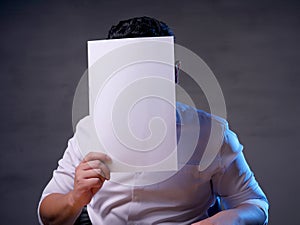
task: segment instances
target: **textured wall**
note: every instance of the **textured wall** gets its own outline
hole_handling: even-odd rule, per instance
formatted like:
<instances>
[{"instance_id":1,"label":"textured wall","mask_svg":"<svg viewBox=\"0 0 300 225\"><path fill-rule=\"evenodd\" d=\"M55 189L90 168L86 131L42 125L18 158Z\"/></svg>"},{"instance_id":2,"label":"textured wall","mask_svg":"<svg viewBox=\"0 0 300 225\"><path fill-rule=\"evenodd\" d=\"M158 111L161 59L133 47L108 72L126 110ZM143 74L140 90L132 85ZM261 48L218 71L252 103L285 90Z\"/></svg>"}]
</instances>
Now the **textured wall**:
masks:
<instances>
[{"instance_id":1,"label":"textured wall","mask_svg":"<svg viewBox=\"0 0 300 225\"><path fill-rule=\"evenodd\" d=\"M78 81L86 68L86 40L104 38L110 26L120 20L135 16L149 15L167 22L174 30L177 36L177 42L191 49L206 61L217 77L223 90L228 109L228 119L233 130L237 132L245 148L245 154L260 183L268 196L271 204L270 217L270 225L297 224L296 214L299 203L299 141L299 101L300 93L299 82L300 30L299 1L237 1L229 0L189 1L97 1L93 0L85 1L21 1L0 1L0 86L1 108L0 174L1 224L37 224L36 209L40 194L63 152L68 139L72 134L71 111L73 96ZM190 79L182 77L181 82L194 96L201 95ZM203 101L198 99L198 106Z\"/></svg>"}]
</instances>

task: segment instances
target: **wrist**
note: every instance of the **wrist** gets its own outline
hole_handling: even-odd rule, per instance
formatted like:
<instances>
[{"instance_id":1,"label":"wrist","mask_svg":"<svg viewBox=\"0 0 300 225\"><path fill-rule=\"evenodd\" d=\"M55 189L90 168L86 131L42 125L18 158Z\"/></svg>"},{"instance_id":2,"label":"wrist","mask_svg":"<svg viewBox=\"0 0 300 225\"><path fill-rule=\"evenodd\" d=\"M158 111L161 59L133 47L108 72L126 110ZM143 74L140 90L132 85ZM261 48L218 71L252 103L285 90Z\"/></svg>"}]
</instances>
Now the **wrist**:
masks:
<instances>
[{"instance_id":1,"label":"wrist","mask_svg":"<svg viewBox=\"0 0 300 225\"><path fill-rule=\"evenodd\" d=\"M227 224L236 225L242 225L244 224L239 214L239 211L235 209L227 209L229 210L224 210L209 218L208 217L209 222L213 225Z\"/></svg>"},{"instance_id":2,"label":"wrist","mask_svg":"<svg viewBox=\"0 0 300 225\"><path fill-rule=\"evenodd\" d=\"M79 202L75 196L75 195L74 191L70 191L67 195L67 201L68 205L72 210L73 211L81 211L81 209L85 206L81 204L80 205L80 200Z\"/></svg>"}]
</instances>

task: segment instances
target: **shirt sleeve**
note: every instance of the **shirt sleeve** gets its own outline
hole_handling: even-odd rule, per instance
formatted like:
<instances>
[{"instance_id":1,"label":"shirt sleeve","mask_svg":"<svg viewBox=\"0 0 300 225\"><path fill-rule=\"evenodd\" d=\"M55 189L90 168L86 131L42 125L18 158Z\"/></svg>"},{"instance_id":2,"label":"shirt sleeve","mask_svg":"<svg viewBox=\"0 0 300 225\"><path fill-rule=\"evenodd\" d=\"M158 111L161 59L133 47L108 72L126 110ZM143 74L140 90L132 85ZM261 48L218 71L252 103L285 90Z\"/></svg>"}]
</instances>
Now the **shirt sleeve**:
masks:
<instances>
[{"instance_id":1,"label":"shirt sleeve","mask_svg":"<svg viewBox=\"0 0 300 225\"><path fill-rule=\"evenodd\" d=\"M78 145L74 137L69 140L67 148L64 154L62 159L59 160L57 169L55 170L54 170L52 178L47 185L42 193L38 206L37 213L38 213L38 217L40 224L43 224L41 220L39 211L42 200L48 195L52 193L58 193L65 194L72 190L73 190L75 171L76 166L81 162L82 158L82 156L79 150Z\"/></svg>"},{"instance_id":2,"label":"shirt sleeve","mask_svg":"<svg viewBox=\"0 0 300 225\"><path fill-rule=\"evenodd\" d=\"M215 176L214 187L216 194L220 196L222 205L225 209L234 208L238 206L246 203L255 205L262 209L266 216L265 225L268 221L268 207L269 207L267 199L264 193L260 187L246 161L242 151L243 147L239 142L237 137L235 133L228 129L226 129L224 137L224 143L222 147L220 164L221 172Z\"/></svg>"}]
</instances>

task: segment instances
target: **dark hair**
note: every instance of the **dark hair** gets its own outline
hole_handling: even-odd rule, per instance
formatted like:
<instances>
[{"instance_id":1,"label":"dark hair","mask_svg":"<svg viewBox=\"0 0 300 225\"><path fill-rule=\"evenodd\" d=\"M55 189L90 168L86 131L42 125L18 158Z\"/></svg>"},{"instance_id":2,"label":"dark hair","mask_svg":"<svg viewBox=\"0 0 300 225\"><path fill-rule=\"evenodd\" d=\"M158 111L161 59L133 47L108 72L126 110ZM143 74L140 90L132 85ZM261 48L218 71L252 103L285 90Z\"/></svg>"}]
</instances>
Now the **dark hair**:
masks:
<instances>
[{"instance_id":1,"label":"dark hair","mask_svg":"<svg viewBox=\"0 0 300 225\"><path fill-rule=\"evenodd\" d=\"M142 17L137 17L126 20L121 21L116 25L112 26L110 30L109 31L107 39L132 38L139 37L148 37L169 36L174 36L174 34L172 30L167 26L167 24L161 21L148 17L144 16Z\"/></svg>"}]
</instances>

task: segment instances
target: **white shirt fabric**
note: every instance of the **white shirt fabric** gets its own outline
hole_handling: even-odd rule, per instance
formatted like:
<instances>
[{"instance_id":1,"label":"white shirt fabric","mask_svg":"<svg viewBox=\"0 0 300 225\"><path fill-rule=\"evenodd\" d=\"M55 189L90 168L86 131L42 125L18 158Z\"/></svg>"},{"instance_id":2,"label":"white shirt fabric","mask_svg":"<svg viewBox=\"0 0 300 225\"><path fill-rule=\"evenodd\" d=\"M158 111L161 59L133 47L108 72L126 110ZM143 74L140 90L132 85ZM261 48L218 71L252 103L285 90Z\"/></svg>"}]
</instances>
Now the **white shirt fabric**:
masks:
<instances>
[{"instance_id":1,"label":"white shirt fabric","mask_svg":"<svg viewBox=\"0 0 300 225\"><path fill-rule=\"evenodd\" d=\"M245 159L242 151L243 147L239 142L237 136L229 129L226 121L197 109L198 117L201 129L201 133L199 137L199 143L194 154L182 169L165 181L145 186L132 186L124 185L111 181L106 181L101 189L95 195L91 201L87 206L89 216L93 224L99 225L115 224L113 225L130 224L140 225L153 224L190 224L208 217L207 212L208 208L215 202L216 196L220 197L223 208L233 208L245 203L253 204L258 206L264 211L266 218L265 225L268 221L268 202L265 195L259 186ZM40 202L48 195L52 193L68 193L73 187L76 166L80 163L84 156L81 153L77 139L74 137L69 140L67 148L62 158L58 163L58 167L53 173L53 177L43 191ZM199 171L199 163L204 150L208 133L207 130L212 120L217 122L222 133L222 146L210 165L203 171ZM194 118L189 118L191 111L195 111L195 109L181 103L177 103L177 130L184 133L184 127L193 125ZM155 176L156 173L165 173L163 172L139 172L123 174L121 179L128 180L134 180L145 179L149 176ZM38 215L40 223L43 224L39 215L39 206L38 208ZM178 155L185 149L179 149ZM180 121L185 121L184 125Z\"/></svg>"}]
</instances>

